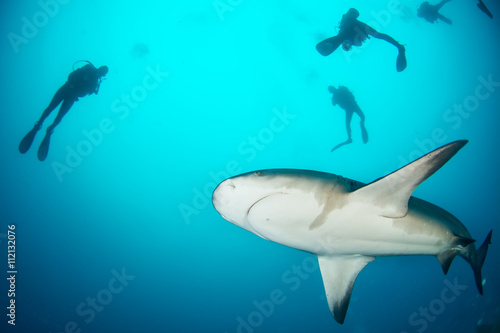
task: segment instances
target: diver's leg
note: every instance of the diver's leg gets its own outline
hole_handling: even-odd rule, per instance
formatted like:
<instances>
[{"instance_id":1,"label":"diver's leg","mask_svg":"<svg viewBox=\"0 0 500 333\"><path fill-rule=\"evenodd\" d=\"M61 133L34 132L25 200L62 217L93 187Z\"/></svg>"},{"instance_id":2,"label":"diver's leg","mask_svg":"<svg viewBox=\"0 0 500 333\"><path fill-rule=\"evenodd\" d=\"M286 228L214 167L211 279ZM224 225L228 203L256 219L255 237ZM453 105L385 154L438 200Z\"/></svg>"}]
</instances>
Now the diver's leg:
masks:
<instances>
[{"instance_id":1,"label":"diver's leg","mask_svg":"<svg viewBox=\"0 0 500 333\"><path fill-rule=\"evenodd\" d=\"M28 132L22 140L19 146L19 151L22 153L26 153L29 149L32 144L36 134L41 127L44 121L49 115L64 99L67 95L68 90L68 86L69 85L65 84L56 92L48 107L44 111L41 116L39 120L35 122L35 124L32 130Z\"/></svg>"},{"instance_id":2,"label":"diver's leg","mask_svg":"<svg viewBox=\"0 0 500 333\"><path fill-rule=\"evenodd\" d=\"M384 40L397 47L400 52L403 50L404 52L404 46L402 45L389 35L382 33L379 32L370 26L368 25L363 23L364 25L364 30L366 34L378 39Z\"/></svg>"},{"instance_id":3,"label":"diver's leg","mask_svg":"<svg viewBox=\"0 0 500 333\"><path fill-rule=\"evenodd\" d=\"M60 122L66 113L67 113L76 99L68 98L62 101L63 102L59 111L52 125L47 128L46 134L39 148L38 153L38 159L43 162L46 158L48 153L50 143L50 139L54 129Z\"/></svg>"},{"instance_id":4,"label":"diver's leg","mask_svg":"<svg viewBox=\"0 0 500 333\"><path fill-rule=\"evenodd\" d=\"M346 110L346 128L348 136L348 139L345 141L338 144L330 150L333 152L339 148L345 145L352 143L351 133L351 129L350 125L352 118L353 112L349 110Z\"/></svg>"},{"instance_id":5,"label":"diver's leg","mask_svg":"<svg viewBox=\"0 0 500 333\"><path fill-rule=\"evenodd\" d=\"M365 116L361 109L356 105L356 112L360 118L360 123L362 138L363 142L366 143L368 142L368 134L365 125Z\"/></svg>"},{"instance_id":6,"label":"diver's leg","mask_svg":"<svg viewBox=\"0 0 500 333\"><path fill-rule=\"evenodd\" d=\"M348 137L347 141L350 142L352 142L351 127L351 122L353 114L353 111L349 110L350 111L346 110L346 130Z\"/></svg>"},{"instance_id":7,"label":"diver's leg","mask_svg":"<svg viewBox=\"0 0 500 333\"><path fill-rule=\"evenodd\" d=\"M365 117L364 114L360 108L358 107L356 112L360 118L360 125L363 130L364 127L365 121Z\"/></svg>"},{"instance_id":8,"label":"diver's leg","mask_svg":"<svg viewBox=\"0 0 500 333\"><path fill-rule=\"evenodd\" d=\"M388 42L397 47L398 51L398 55L396 64L396 68L398 72L402 72L407 66L407 63L405 53L405 47L390 36L386 34L380 33L371 27L365 24L367 33L375 38L384 40Z\"/></svg>"},{"instance_id":9,"label":"diver's leg","mask_svg":"<svg viewBox=\"0 0 500 333\"><path fill-rule=\"evenodd\" d=\"M69 110L75 101L74 99L65 99L62 104L58 113L53 123L47 128L47 132L48 132L52 133L54 128L60 123L62 119Z\"/></svg>"},{"instance_id":10,"label":"diver's leg","mask_svg":"<svg viewBox=\"0 0 500 333\"><path fill-rule=\"evenodd\" d=\"M67 87L65 83L57 92L56 92L48 107L46 108L38 121L38 124L40 127L43 122L56 107L64 100L65 96L67 93Z\"/></svg>"},{"instance_id":11,"label":"diver's leg","mask_svg":"<svg viewBox=\"0 0 500 333\"><path fill-rule=\"evenodd\" d=\"M357 103L356 102L355 108L354 106L353 111L357 113L360 118L360 119L363 124L365 120L365 116L364 114Z\"/></svg>"},{"instance_id":12,"label":"diver's leg","mask_svg":"<svg viewBox=\"0 0 500 333\"><path fill-rule=\"evenodd\" d=\"M452 24L452 21L444 16L438 13L438 18L444 22L450 25Z\"/></svg>"}]
</instances>

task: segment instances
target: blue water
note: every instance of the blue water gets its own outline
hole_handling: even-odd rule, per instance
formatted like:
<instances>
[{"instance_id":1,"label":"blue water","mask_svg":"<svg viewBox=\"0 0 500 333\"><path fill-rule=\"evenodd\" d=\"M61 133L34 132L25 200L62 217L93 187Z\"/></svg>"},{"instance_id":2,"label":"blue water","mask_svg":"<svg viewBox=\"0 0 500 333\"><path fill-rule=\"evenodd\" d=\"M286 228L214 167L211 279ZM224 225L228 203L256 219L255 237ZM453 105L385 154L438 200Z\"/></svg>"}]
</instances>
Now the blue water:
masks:
<instances>
[{"instance_id":1,"label":"blue water","mask_svg":"<svg viewBox=\"0 0 500 333\"><path fill-rule=\"evenodd\" d=\"M417 1L401 0L397 12L392 1L253 1L248 0L140 1L2 1L1 7L2 111L0 115L1 186L0 227L0 332L395 332L474 332L478 323L492 323L500 314L499 250L496 233L483 269L484 296L478 295L470 267L463 259L456 260L445 278L435 257L378 258L359 274L344 325L337 324L330 314L315 256L264 240L224 220L211 206L211 193L217 183L227 176L263 168L300 168L334 173L368 183L441 145L462 138L471 142L415 191L415 195L439 205L459 218L479 243L498 223L498 155L500 90L499 3L485 0L496 19L491 20L470 0L453 0L440 10L454 25L428 23L416 16ZM111 69L98 94L79 99L54 132L47 161L39 162L35 154L46 128L55 118L55 110L25 156L17 152L20 143L80 58ZM364 46L347 53L339 49L327 58L317 54L314 44L334 34L339 19L351 6L359 9L360 19L406 45L408 66L404 73L395 72L396 48L372 37ZM362 144L357 115L352 121L353 143L330 154L331 147L346 139L343 110L332 106L327 86L348 86L365 114L370 143ZM7 240L8 225L15 225L16 244L15 327L8 322ZM449 283L461 286L450 302ZM462 114L453 111L454 105L465 104Z\"/></svg>"}]
</instances>

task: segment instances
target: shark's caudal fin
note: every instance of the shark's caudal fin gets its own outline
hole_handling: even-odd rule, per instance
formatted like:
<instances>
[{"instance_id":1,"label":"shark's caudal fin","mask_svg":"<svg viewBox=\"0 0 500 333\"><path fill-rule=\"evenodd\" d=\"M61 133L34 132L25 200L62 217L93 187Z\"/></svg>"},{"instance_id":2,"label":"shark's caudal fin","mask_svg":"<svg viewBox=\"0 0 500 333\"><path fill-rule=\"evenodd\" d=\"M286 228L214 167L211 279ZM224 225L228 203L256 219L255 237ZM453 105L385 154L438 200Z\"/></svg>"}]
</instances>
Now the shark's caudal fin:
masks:
<instances>
[{"instance_id":1,"label":"shark's caudal fin","mask_svg":"<svg viewBox=\"0 0 500 333\"><path fill-rule=\"evenodd\" d=\"M444 274L447 274L451 263L457 254L461 255L466 260L467 260L473 269L477 288L480 294L483 295L482 277L481 270L485 260L489 244L491 245L492 229L488 234L483 243L477 250L473 244L474 240L465 237L457 236L451 249L436 255L442 266Z\"/></svg>"},{"instance_id":2,"label":"shark's caudal fin","mask_svg":"<svg viewBox=\"0 0 500 333\"><path fill-rule=\"evenodd\" d=\"M360 271L370 262L376 258L374 257L359 255L352 255L348 256L318 256L318 259L328 303L333 316L338 323L343 324L349 304L352 291L355 280Z\"/></svg>"},{"instance_id":3,"label":"shark's caudal fin","mask_svg":"<svg viewBox=\"0 0 500 333\"><path fill-rule=\"evenodd\" d=\"M351 200L356 201L370 202L381 209L380 215L387 217L394 218L404 217L408 211L408 201L416 187L440 168L464 146L469 141L465 140L459 140L441 147L427 154L415 161L384 177L377 180L351 193Z\"/></svg>"},{"instance_id":4,"label":"shark's caudal fin","mask_svg":"<svg viewBox=\"0 0 500 333\"><path fill-rule=\"evenodd\" d=\"M476 258L469 261L474 271L475 279L477 288L481 295L483 294L482 277L481 270L485 260L488 249L488 245L491 244L492 229L488 234L482 245L481 245L477 251Z\"/></svg>"}]
</instances>

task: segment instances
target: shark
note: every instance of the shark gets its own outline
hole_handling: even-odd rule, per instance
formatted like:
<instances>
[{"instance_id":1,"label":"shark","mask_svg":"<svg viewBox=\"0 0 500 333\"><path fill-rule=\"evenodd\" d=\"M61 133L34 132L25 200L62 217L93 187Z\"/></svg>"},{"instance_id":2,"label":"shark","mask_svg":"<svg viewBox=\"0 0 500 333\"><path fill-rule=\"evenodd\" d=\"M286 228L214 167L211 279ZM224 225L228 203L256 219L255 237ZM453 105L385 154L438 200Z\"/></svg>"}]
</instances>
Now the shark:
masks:
<instances>
[{"instance_id":1,"label":"shark","mask_svg":"<svg viewBox=\"0 0 500 333\"><path fill-rule=\"evenodd\" d=\"M355 281L360 271L377 257L421 255L436 256L446 275L452 262L457 255L465 259L472 268L479 293L483 294L481 270L491 241L492 229L488 234L482 245L477 249L469 231L455 216L434 204L412 196L413 191L425 180L440 168L466 144L468 140L460 140L442 146L386 176L366 184L337 175L318 171L289 169L273 169L250 172L226 179L217 186L213 193L212 200L215 210L226 220L264 239L313 254L317 256L329 308L337 323L343 324L345 319Z\"/></svg>"}]
</instances>

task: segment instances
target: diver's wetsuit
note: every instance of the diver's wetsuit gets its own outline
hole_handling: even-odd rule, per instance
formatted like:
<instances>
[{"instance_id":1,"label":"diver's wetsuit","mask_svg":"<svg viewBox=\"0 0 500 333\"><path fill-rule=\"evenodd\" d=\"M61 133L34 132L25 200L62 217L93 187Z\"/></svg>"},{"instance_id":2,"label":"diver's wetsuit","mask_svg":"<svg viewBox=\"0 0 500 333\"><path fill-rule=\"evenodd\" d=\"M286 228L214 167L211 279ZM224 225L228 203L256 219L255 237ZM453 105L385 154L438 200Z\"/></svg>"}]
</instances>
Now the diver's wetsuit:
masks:
<instances>
[{"instance_id":1,"label":"diver's wetsuit","mask_svg":"<svg viewBox=\"0 0 500 333\"><path fill-rule=\"evenodd\" d=\"M361 21L357 20L359 13L356 9L352 8L345 14L344 14L340 23L340 29L338 35L325 39L316 45L316 49L321 55L326 56L332 53L342 44L345 50L349 50L352 45L357 46L361 46L364 41L371 36L378 39L384 40L397 47L399 52L399 55L397 61L397 71L403 71L406 67L405 48L393 38L386 34L378 32L378 31Z\"/></svg>"},{"instance_id":2,"label":"diver's wetsuit","mask_svg":"<svg viewBox=\"0 0 500 333\"><path fill-rule=\"evenodd\" d=\"M339 86L339 88L329 87L329 90L332 94L332 102L333 106L339 105L343 109L345 110L346 114L345 122L348 139L344 142L340 143L331 150L332 152L341 147L352 142L351 128L351 124L352 118L354 113L357 113L360 118L360 123L362 138L364 143L368 143L368 134L364 125L365 121L365 116L364 114L355 100L354 95L349 91L347 87Z\"/></svg>"},{"instance_id":3,"label":"diver's wetsuit","mask_svg":"<svg viewBox=\"0 0 500 333\"><path fill-rule=\"evenodd\" d=\"M50 137L55 127L60 123L62 119L76 101L81 97L92 94L97 94L99 89L100 83L102 78L108 71L107 66L102 66L98 69L89 63L83 67L72 72L68 77L68 81L56 92L49 105L44 111L32 130L28 132L22 140L19 146L20 153L26 153L29 149L33 141L36 134L41 127L43 122L58 105L62 102L60 109L53 123L48 128L45 136L38 150L38 157L40 161L45 160L49 149Z\"/></svg>"},{"instance_id":4,"label":"diver's wetsuit","mask_svg":"<svg viewBox=\"0 0 500 333\"><path fill-rule=\"evenodd\" d=\"M353 114L357 113L360 118L360 124L363 129L364 127L365 118L364 114L355 100L353 95L345 86L340 86L333 95L332 98L332 102L333 106L339 105L346 113L346 129L349 141L352 140L351 133L351 126L350 126Z\"/></svg>"},{"instance_id":5,"label":"diver's wetsuit","mask_svg":"<svg viewBox=\"0 0 500 333\"><path fill-rule=\"evenodd\" d=\"M54 128L58 125L64 116L69 110L75 101L76 102L81 97L95 93L97 94L99 87L99 75L96 68L92 64L88 64L83 67L71 73L68 77L68 81L57 91L49 105L44 111L38 122L40 126L53 110L62 102L60 109L52 125L47 128L52 132Z\"/></svg>"},{"instance_id":6,"label":"diver's wetsuit","mask_svg":"<svg viewBox=\"0 0 500 333\"><path fill-rule=\"evenodd\" d=\"M434 5L429 4L429 2L423 2L420 6L417 11L417 15L422 18L431 23L435 23L439 19L451 25L452 21L441 14L438 12L445 3L451 1L449 0L444 0L439 3L440 4Z\"/></svg>"},{"instance_id":7,"label":"diver's wetsuit","mask_svg":"<svg viewBox=\"0 0 500 333\"><path fill-rule=\"evenodd\" d=\"M361 46L364 41L369 38L370 35L375 35L379 34L376 30L371 27L363 22L357 20L359 13L354 9L350 9L343 17L340 23L339 32L338 36L343 42L347 41L351 44L357 46Z\"/></svg>"}]
</instances>

